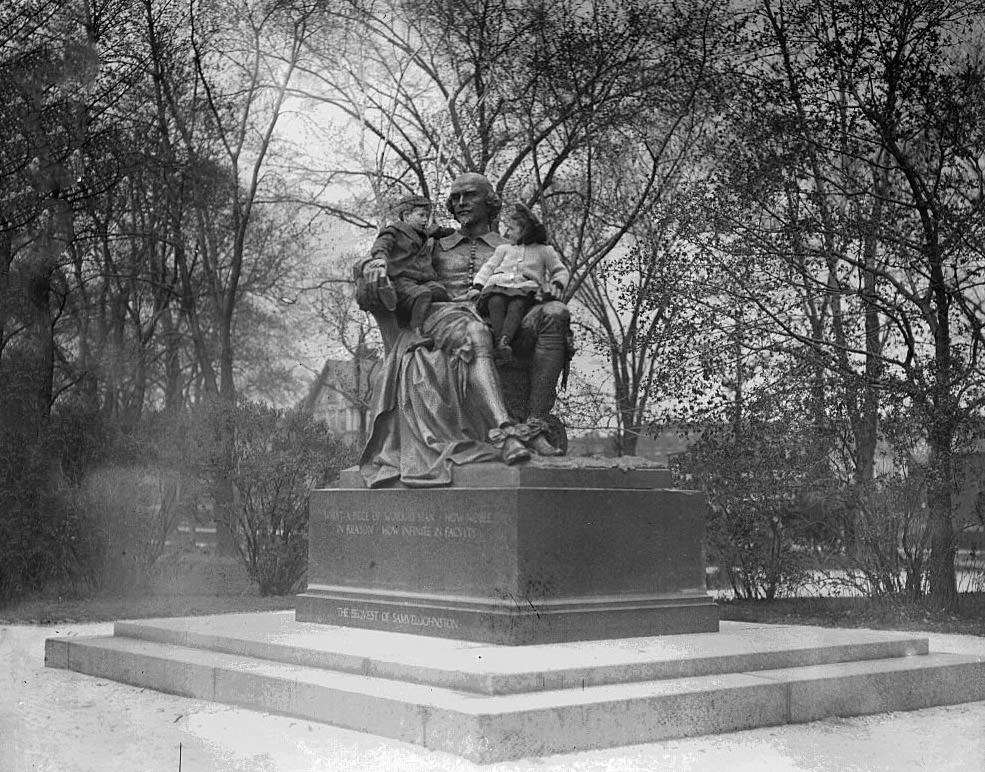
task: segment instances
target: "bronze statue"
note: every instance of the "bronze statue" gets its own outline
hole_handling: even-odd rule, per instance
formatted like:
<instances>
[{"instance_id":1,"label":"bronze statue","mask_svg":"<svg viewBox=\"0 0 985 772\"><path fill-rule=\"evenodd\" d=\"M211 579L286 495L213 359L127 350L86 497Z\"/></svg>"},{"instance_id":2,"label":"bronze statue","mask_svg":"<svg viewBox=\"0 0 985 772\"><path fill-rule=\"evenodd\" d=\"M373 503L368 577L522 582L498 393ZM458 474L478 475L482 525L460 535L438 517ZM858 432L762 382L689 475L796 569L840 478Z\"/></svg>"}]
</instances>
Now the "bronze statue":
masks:
<instances>
[{"instance_id":1,"label":"bronze statue","mask_svg":"<svg viewBox=\"0 0 985 772\"><path fill-rule=\"evenodd\" d=\"M387 353L374 401L371 434L360 463L371 486L399 477L404 484L421 486L449 484L452 465L499 459L508 464L528 459L531 451L550 456L558 452L547 436L558 380L568 358L569 316L567 307L556 299L535 305L524 317L512 346L516 359L502 374L514 387L508 409L493 358L494 345L489 330L467 298L478 270L504 240L494 228L502 203L485 176L473 173L460 175L453 183L446 206L459 223L459 231L435 240L433 262L439 280L453 301L434 303L420 331L434 342L433 350L414 346L414 337L380 301L390 289L385 261L369 257L356 264L357 303L372 313L380 325Z\"/></svg>"}]
</instances>

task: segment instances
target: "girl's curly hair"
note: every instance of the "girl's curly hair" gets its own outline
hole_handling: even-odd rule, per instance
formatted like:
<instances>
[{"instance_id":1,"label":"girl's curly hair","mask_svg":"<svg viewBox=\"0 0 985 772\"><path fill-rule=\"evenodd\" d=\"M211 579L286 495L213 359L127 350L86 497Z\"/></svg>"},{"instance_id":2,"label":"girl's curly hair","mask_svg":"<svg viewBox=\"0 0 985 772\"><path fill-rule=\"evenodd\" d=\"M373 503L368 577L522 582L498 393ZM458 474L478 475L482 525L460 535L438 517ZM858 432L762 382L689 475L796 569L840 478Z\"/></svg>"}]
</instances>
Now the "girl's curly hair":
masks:
<instances>
[{"instance_id":1,"label":"girl's curly hair","mask_svg":"<svg viewBox=\"0 0 985 772\"><path fill-rule=\"evenodd\" d=\"M523 224L523 226L520 236L517 240L517 244L548 244L548 238L545 226L540 221L527 206L519 202L514 204L511 216Z\"/></svg>"}]
</instances>

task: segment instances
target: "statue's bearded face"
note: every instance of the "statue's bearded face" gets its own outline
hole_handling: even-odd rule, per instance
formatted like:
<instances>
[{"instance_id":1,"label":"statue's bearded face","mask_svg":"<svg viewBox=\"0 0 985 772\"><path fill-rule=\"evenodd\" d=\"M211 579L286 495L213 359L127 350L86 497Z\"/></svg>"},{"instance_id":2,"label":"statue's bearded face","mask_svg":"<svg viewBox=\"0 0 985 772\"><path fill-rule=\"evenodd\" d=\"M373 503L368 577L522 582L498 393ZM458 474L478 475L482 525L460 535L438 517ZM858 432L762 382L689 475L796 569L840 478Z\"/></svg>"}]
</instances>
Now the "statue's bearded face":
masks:
<instances>
[{"instance_id":1,"label":"statue's bearded face","mask_svg":"<svg viewBox=\"0 0 985 772\"><path fill-rule=\"evenodd\" d=\"M467 226L482 223L489 223L491 219L491 213L488 206L487 197L490 192L487 182L485 187L477 180L467 179L454 181L451 187L449 199L452 212L457 221L463 226Z\"/></svg>"}]
</instances>

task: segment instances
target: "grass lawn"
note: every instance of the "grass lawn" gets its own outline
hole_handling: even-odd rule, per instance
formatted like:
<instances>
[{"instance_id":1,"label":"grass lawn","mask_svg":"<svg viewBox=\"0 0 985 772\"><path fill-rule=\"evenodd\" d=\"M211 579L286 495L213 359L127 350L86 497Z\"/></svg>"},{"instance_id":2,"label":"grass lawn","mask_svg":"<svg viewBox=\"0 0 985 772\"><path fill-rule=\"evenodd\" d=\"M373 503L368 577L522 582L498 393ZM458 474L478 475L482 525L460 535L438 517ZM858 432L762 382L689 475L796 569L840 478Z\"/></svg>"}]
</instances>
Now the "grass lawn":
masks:
<instances>
[{"instance_id":1,"label":"grass lawn","mask_svg":"<svg viewBox=\"0 0 985 772\"><path fill-rule=\"evenodd\" d=\"M788 598L771 601L722 601L719 605L721 619L726 620L786 624L800 624L833 627L861 627L881 629L967 634L985 636L985 593L961 593L958 613L953 615L930 612L920 607L886 600L851 598Z\"/></svg>"},{"instance_id":2,"label":"grass lawn","mask_svg":"<svg viewBox=\"0 0 985 772\"><path fill-rule=\"evenodd\" d=\"M6 607L0 605L0 624L55 624L100 622L142 618L188 616L242 612L293 609L295 604L293 596L269 597L234 595L196 595L176 597L146 596L136 595L123 597L96 597L85 599L71 599L36 596Z\"/></svg>"},{"instance_id":3,"label":"grass lawn","mask_svg":"<svg viewBox=\"0 0 985 772\"><path fill-rule=\"evenodd\" d=\"M294 609L294 596L261 597L249 579L244 568L235 558L221 558L192 552L174 556L164 563L148 587L141 593L90 595L70 586L55 587L8 605L0 605L0 624L38 624L99 622L139 618L186 616L241 612Z\"/></svg>"},{"instance_id":4,"label":"grass lawn","mask_svg":"<svg viewBox=\"0 0 985 772\"><path fill-rule=\"evenodd\" d=\"M249 580L242 565L235 560L188 552L170 560L144 592L124 595L86 595L70 587L54 588L43 593L0 607L0 624L44 624L102 622L126 619L294 609L294 596L261 597ZM917 607L861 598L791 598L772 601L722 601L719 605L721 619L780 624L800 624L836 627L856 627L967 634L985 636L985 593L963 593L958 615L933 614Z\"/></svg>"}]
</instances>

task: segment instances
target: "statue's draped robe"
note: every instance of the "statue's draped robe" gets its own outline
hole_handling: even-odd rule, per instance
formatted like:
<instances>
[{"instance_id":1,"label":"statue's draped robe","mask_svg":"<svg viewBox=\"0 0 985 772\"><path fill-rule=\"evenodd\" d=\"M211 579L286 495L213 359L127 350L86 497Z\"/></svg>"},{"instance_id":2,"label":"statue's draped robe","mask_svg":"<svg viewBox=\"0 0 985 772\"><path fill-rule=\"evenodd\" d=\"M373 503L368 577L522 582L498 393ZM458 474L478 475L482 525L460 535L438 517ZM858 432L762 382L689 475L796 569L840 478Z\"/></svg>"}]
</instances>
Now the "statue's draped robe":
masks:
<instances>
[{"instance_id":1,"label":"statue's draped robe","mask_svg":"<svg viewBox=\"0 0 985 772\"><path fill-rule=\"evenodd\" d=\"M419 348L408 351L409 336L403 328L383 362L381 377L375 389L370 436L359 463L368 485L377 486L398 478L406 485L419 487L449 485L453 465L500 459L499 452L485 441L494 424L480 393L469 393L468 368L472 366L477 351L467 332L468 324L479 319L470 303L434 303L422 330L436 341L433 351ZM435 252L435 265L439 278L453 297L464 295L478 270L503 239L498 233L492 232L471 242L458 233L438 240Z\"/></svg>"},{"instance_id":2,"label":"statue's draped robe","mask_svg":"<svg viewBox=\"0 0 985 772\"><path fill-rule=\"evenodd\" d=\"M468 305L455 303L435 303L422 329L436 342L433 350L417 348L407 351L412 336L403 330L383 363L382 376L374 394L371 433L360 462L367 485L377 486L398 478L404 485L416 487L449 485L452 478L452 465L498 460L500 452L484 440L493 426L488 409L476 393L470 393L467 369L474 363L475 350L466 330L468 323L478 318Z\"/></svg>"}]
</instances>

